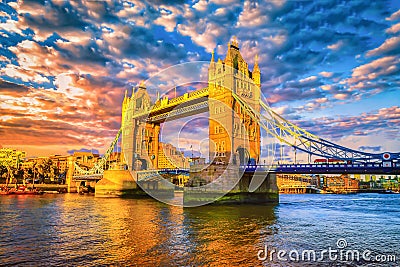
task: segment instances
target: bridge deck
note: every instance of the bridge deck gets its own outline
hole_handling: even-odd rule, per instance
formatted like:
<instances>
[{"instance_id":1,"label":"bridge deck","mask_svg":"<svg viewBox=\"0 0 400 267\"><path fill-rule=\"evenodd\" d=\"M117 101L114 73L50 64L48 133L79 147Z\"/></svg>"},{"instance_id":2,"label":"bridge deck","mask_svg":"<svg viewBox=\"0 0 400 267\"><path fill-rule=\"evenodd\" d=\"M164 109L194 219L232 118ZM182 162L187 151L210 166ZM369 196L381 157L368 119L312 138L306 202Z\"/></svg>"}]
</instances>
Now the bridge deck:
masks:
<instances>
[{"instance_id":1,"label":"bridge deck","mask_svg":"<svg viewBox=\"0 0 400 267\"><path fill-rule=\"evenodd\" d=\"M133 118L145 118L151 122L163 122L167 119L174 119L178 118L182 116L187 116L197 114L208 110L208 87L200 89L175 98L170 99L166 97L160 99L152 106L150 110L139 113L134 114Z\"/></svg>"},{"instance_id":2,"label":"bridge deck","mask_svg":"<svg viewBox=\"0 0 400 267\"><path fill-rule=\"evenodd\" d=\"M269 165L254 165L240 166L239 168L245 172L264 171L279 173L285 173L290 174L294 173L305 174L400 174L400 164L398 161L397 163L393 163L391 167L384 167L382 163L375 163L353 164L291 164ZM170 173L180 173L189 172L189 169L160 169L159 172Z\"/></svg>"},{"instance_id":3,"label":"bridge deck","mask_svg":"<svg viewBox=\"0 0 400 267\"><path fill-rule=\"evenodd\" d=\"M273 165L269 166L263 165L242 166L241 168L247 171L254 171L257 169L258 171L267 170L271 172L293 174L291 173L308 174L400 174L400 163L395 163L390 167L384 167L382 163L366 163L362 164L289 164Z\"/></svg>"},{"instance_id":4,"label":"bridge deck","mask_svg":"<svg viewBox=\"0 0 400 267\"><path fill-rule=\"evenodd\" d=\"M347 164L292 164L270 165L254 165L240 166L239 168L246 172L263 171L275 173L298 174L385 174L400 175L400 163L398 162L389 167L384 167L382 163ZM159 175L157 174L188 174L191 169L177 169L144 170L137 172L138 178L139 181L144 180L153 179ZM73 176L73 180L98 180L102 179L103 174L94 174L92 175L87 175Z\"/></svg>"}]
</instances>

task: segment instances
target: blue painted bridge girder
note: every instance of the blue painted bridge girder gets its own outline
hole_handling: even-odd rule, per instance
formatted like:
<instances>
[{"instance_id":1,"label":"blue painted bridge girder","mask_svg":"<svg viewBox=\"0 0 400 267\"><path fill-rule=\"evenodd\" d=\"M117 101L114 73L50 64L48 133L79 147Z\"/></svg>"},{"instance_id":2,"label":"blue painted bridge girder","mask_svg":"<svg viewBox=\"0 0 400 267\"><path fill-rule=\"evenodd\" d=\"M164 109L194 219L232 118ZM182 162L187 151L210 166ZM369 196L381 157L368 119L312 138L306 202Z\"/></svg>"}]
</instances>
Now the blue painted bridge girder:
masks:
<instances>
[{"instance_id":1,"label":"blue painted bridge girder","mask_svg":"<svg viewBox=\"0 0 400 267\"><path fill-rule=\"evenodd\" d=\"M383 163L370 163L348 164L285 164L268 166L262 165L254 165L242 166L239 168L245 169L245 172L253 172L257 169L258 172L263 170L276 173L299 174L384 174L393 175L400 174L400 162L394 163L389 167L385 167Z\"/></svg>"},{"instance_id":2,"label":"blue painted bridge girder","mask_svg":"<svg viewBox=\"0 0 400 267\"><path fill-rule=\"evenodd\" d=\"M239 168L247 172L261 171L265 171L273 173L283 173L292 174L296 173L301 174L379 174L396 175L400 175L400 162L392 163L390 167L385 167L383 163L368 163L346 164L291 164L269 165L254 165L240 166ZM191 171L188 169L161 169L157 171L162 174L186 174Z\"/></svg>"}]
</instances>

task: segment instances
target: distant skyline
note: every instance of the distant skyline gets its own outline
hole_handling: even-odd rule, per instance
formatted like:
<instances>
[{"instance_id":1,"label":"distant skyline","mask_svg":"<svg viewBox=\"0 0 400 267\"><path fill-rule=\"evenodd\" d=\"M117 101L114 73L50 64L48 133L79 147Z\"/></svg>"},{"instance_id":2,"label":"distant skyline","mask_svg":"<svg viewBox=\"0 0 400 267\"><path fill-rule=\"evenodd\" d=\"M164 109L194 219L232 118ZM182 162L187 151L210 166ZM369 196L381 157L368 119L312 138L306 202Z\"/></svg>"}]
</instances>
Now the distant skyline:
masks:
<instances>
[{"instance_id":1,"label":"distant skyline","mask_svg":"<svg viewBox=\"0 0 400 267\"><path fill-rule=\"evenodd\" d=\"M252 68L257 53L262 76L262 90L272 108L288 120L323 138L354 149L377 153L387 151L400 152L400 2L395 0L370 2L358 0L290 1L247 1L241 2L229 0L185 1L43 1L6 1L0 4L0 146L25 150L29 156L65 154L72 150L93 149L103 154L120 127L121 105L126 90L131 93L133 87L165 68L185 62L210 61L213 49L216 59L224 57L228 42L236 35L242 55ZM198 136L187 134L184 146L172 141L173 137L165 140L189 152L191 144L199 142ZM203 136L208 131L205 127L197 133Z\"/></svg>"}]
</instances>

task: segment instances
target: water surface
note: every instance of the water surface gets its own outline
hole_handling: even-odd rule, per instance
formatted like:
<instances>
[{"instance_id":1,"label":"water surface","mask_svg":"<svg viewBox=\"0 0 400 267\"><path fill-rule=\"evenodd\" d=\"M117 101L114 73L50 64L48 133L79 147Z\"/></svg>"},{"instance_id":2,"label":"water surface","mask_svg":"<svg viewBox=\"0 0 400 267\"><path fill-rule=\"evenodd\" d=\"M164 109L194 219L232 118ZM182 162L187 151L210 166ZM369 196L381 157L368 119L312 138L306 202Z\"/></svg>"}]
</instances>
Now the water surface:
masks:
<instances>
[{"instance_id":1,"label":"water surface","mask_svg":"<svg viewBox=\"0 0 400 267\"><path fill-rule=\"evenodd\" d=\"M185 208L169 206L150 199L108 199L72 194L29 196L0 196L0 263L4 265L37 266L105 266L109 265L134 266L315 266L398 266L399 262L379 265L365 261L284 262L277 259L260 261L257 256L258 251L265 248L279 250L321 250L330 247L336 248L336 242L340 237L346 240L348 249L369 250L376 254L396 254L400 259L400 195L365 194L351 195L281 195L279 205L242 205L206 206L195 208Z\"/></svg>"}]
</instances>

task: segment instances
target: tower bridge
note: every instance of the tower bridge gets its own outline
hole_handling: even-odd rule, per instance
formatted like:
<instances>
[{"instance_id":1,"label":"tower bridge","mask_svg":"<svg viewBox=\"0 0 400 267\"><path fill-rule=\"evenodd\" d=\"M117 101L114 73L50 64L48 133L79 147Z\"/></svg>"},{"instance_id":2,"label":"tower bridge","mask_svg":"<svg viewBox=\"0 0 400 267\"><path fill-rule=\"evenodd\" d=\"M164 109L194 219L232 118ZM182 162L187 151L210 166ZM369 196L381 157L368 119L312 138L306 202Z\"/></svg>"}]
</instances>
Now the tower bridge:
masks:
<instances>
[{"instance_id":1,"label":"tower bridge","mask_svg":"<svg viewBox=\"0 0 400 267\"><path fill-rule=\"evenodd\" d=\"M126 92L122 105L121 129L102 159L91 170L82 170L75 164L76 177L90 175L97 178L108 168L107 159L121 137L121 149L123 156L124 170L130 174L136 182L152 179L158 174L169 172L158 168L160 141L160 125L166 122L206 112L209 114L209 156L211 164L200 170L180 170L181 173L189 173L192 184L210 183L223 173L229 174L242 172L243 177L231 190L247 195L254 192L267 195L277 194L276 182L272 173L364 173L368 172L400 174L400 153L381 153L377 154L354 150L334 143L319 137L295 125L272 110L261 97L261 76L257 56L252 71L241 55L238 42L234 40L228 44L226 58L215 60L213 52L208 69L208 86L171 99L166 96L159 98L153 104L144 82L142 82L129 98ZM261 131L265 132L281 143L308 154L329 159L344 160L347 164L334 165L300 164L280 164L276 162L263 166L260 161L261 151ZM269 196L263 200L270 201L271 197Z\"/></svg>"}]
</instances>

